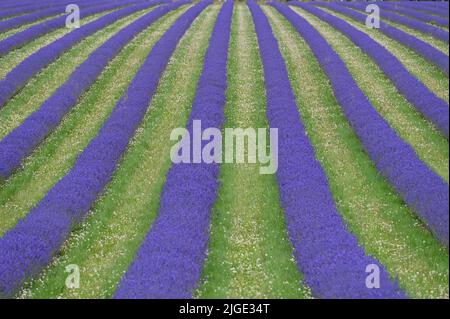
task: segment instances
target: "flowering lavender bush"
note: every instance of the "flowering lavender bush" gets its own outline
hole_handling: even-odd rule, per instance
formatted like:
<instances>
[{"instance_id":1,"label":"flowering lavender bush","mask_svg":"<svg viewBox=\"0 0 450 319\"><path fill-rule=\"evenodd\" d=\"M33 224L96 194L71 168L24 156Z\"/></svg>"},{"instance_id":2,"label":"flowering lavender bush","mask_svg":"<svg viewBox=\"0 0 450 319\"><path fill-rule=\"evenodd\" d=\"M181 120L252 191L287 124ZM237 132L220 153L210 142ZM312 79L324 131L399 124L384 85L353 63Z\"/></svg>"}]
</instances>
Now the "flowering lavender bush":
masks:
<instances>
[{"instance_id":1,"label":"flowering lavender bush","mask_svg":"<svg viewBox=\"0 0 450 319\"><path fill-rule=\"evenodd\" d=\"M50 20L42 22L27 29L10 36L5 39L0 41L0 57L17 48L37 38L58 28L64 27L66 23L66 16L61 16ZM82 11L83 16L85 17L109 10L116 9L124 5L129 5L135 1L128 1L124 2L117 2L98 5L85 5ZM58 13L62 13L66 11L59 9ZM6 20L5 23L9 21L11 20ZM21 18L26 16L21 16Z\"/></svg>"},{"instance_id":2,"label":"flowering lavender bush","mask_svg":"<svg viewBox=\"0 0 450 319\"><path fill-rule=\"evenodd\" d=\"M442 244L448 248L449 236L449 199L448 186L442 178L430 170L417 156L412 148L400 138L396 134L376 111L351 76L345 65L320 34L304 19L284 5L272 4L288 19L308 44L330 80L337 100L341 106L346 116L380 173L387 178L408 205L416 211L418 215Z\"/></svg>"},{"instance_id":3,"label":"flowering lavender bush","mask_svg":"<svg viewBox=\"0 0 450 319\"><path fill-rule=\"evenodd\" d=\"M449 23L448 19L421 12L415 10L409 9L401 5L398 5L394 3L382 2L377 2L377 5L386 10L391 10L414 18L428 23L433 23L441 26L448 27Z\"/></svg>"},{"instance_id":4,"label":"flowering lavender bush","mask_svg":"<svg viewBox=\"0 0 450 319\"><path fill-rule=\"evenodd\" d=\"M159 214L137 254L136 258L123 278L116 293L115 298L191 298L200 277L206 254L209 235L210 212L215 200L218 186L218 164L192 164L183 163L172 165L162 192ZM205 58L203 70L198 83L196 95L187 127L191 135L193 120L201 120L206 127L221 128L224 120L225 93L227 85L226 71L233 5L233 1L227 1L220 11Z\"/></svg>"},{"instance_id":5,"label":"flowering lavender bush","mask_svg":"<svg viewBox=\"0 0 450 319\"><path fill-rule=\"evenodd\" d=\"M0 13L0 19L11 17L16 15L23 14L40 10L48 8L56 5L60 5L66 3L70 3L74 1L68 2L71 0L66 0L64 1L48 1L44 3L42 3L36 4L35 2L26 4L26 3L23 4L17 7L18 6L8 7L10 6L3 7L4 3L0 3L0 9L2 10Z\"/></svg>"},{"instance_id":6,"label":"flowering lavender bush","mask_svg":"<svg viewBox=\"0 0 450 319\"><path fill-rule=\"evenodd\" d=\"M187 11L176 23L157 43L129 86L126 92L118 102L112 113L97 135L80 155L70 172L59 181L30 213L0 239L0 297L13 295L25 280L35 275L47 265L53 255L60 247L70 232L73 226L79 223L87 213L92 204L109 180L120 158L146 111L161 75L178 41L193 20L211 1L207 1L199 4ZM115 38L116 44L120 45L128 40L140 30L166 13L189 2L180 1L156 9L126 28L119 38ZM114 51L112 47L108 51L102 50L103 54ZM104 68L91 63L90 67Z\"/></svg>"},{"instance_id":7,"label":"flowering lavender bush","mask_svg":"<svg viewBox=\"0 0 450 319\"><path fill-rule=\"evenodd\" d=\"M444 73L449 74L449 61L447 55L425 42L411 35L385 23L380 20L380 31L390 37L415 51L426 59L440 68ZM336 3L321 2L317 2L317 5L323 6L337 12L343 14L363 23L365 23L366 15L354 11Z\"/></svg>"},{"instance_id":8,"label":"flowering lavender bush","mask_svg":"<svg viewBox=\"0 0 450 319\"><path fill-rule=\"evenodd\" d=\"M413 10L427 12L431 14L437 15L447 19L448 21L449 13L448 15L448 10L446 11L436 7L432 4L436 2L434 1L410 1L406 2L398 2L396 3L396 7L405 7ZM447 9L448 7L448 2L446 2L447 4Z\"/></svg>"},{"instance_id":9,"label":"flowering lavender bush","mask_svg":"<svg viewBox=\"0 0 450 319\"><path fill-rule=\"evenodd\" d=\"M264 74L267 98L267 115L270 127L279 127L279 168L277 174L282 207L285 211L289 235L295 249L294 254L305 281L312 290L314 296L322 298L393 298L404 296L396 284L391 281L387 272L374 258L367 256L354 237L347 229L335 206L326 177L318 161L304 129L289 80L285 64L268 21L259 6L251 0L248 4L252 14L258 39ZM376 265L380 268L381 286L378 290L366 288L365 269L370 263ZM270 3L291 19L289 12L296 16L290 9L278 3ZM304 32L309 32L305 27Z\"/></svg>"},{"instance_id":10,"label":"flowering lavender bush","mask_svg":"<svg viewBox=\"0 0 450 319\"><path fill-rule=\"evenodd\" d=\"M383 11L381 15L383 19L385 19L397 23L402 24L406 26L421 32L432 36L449 44L449 32L442 29L414 19L404 16L388 11ZM367 5L363 3L357 2L342 2L341 4L345 6L364 11Z\"/></svg>"},{"instance_id":11,"label":"flowering lavender bush","mask_svg":"<svg viewBox=\"0 0 450 319\"><path fill-rule=\"evenodd\" d=\"M423 115L428 119L448 138L449 134L449 105L443 100L439 98L433 93L421 82L412 75L409 72L396 57L385 48L363 32L358 30L345 21L327 13L309 4L297 2L292 4L298 6L313 14L322 20L328 23L341 32L373 59L383 71L388 78L393 82L400 93Z\"/></svg>"},{"instance_id":12,"label":"flowering lavender bush","mask_svg":"<svg viewBox=\"0 0 450 319\"><path fill-rule=\"evenodd\" d=\"M123 47L139 33L164 14L178 6L159 7L127 26L105 42L104 44L97 49L76 69L65 83L50 97L45 101L37 111L32 114L19 126L7 135L4 139L0 141L0 178L6 178L10 176L14 169L20 166L22 161L46 136L53 129L58 125L64 116L77 102L82 93L86 91L100 74L109 61L115 57ZM5 84L11 86L11 82Z\"/></svg>"},{"instance_id":13,"label":"flowering lavender bush","mask_svg":"<svg viewBox=\"0 0 450 319\"><path fill-rule=\"evenodd\" d=\"M154 0L149 2L127 7L109 14L78 28L37 51L29 56L6 75L0 82L0 108L4 106L9 99L15 94L34 76L44 68L54 61L66 51L84 38L124 17L136 12L158 4L170 2L167 0ZM136 1L124 1L121 5L125 5Z\"/></svg>"},{"instance_id":14,"label":"flowering lavender bush","mask_svg":"<svg viewBox=\"0 0 450 319\"><path fill-rule=\"evenodd\" d=\"M23 15L0 22L0 33L27 23L31 23L38 20L51 16L60 14L65 13L66 5L60 5L58 6L52 7L48 9L40 10L29 14ZM86 0L79 1L80 8L87 8L96 4L88 3ZM102 1L104 2L96 3L103 5L109 2Z\"/></svg>"}]
</instances>

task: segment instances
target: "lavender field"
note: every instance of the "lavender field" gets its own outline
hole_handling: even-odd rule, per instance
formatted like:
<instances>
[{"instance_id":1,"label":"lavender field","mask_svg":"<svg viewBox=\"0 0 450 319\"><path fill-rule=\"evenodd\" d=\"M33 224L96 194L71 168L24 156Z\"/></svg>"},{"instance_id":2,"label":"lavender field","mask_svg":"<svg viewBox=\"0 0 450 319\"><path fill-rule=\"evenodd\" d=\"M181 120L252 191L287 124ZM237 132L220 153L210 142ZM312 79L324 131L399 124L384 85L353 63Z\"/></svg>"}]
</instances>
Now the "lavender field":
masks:
<instances>
[{"instance_id":1,"label":"lavender field","mask_svg":"<svg viewBox=\"0 0 450 319\"><path fill-rule=\"evenodd\" d=\"M449 299L449 6L447 1L341 1L87 0L0 0L0 298L30 299L83 298L218 299L329 299L392 298Z\"/></svg>"}]
</instances>

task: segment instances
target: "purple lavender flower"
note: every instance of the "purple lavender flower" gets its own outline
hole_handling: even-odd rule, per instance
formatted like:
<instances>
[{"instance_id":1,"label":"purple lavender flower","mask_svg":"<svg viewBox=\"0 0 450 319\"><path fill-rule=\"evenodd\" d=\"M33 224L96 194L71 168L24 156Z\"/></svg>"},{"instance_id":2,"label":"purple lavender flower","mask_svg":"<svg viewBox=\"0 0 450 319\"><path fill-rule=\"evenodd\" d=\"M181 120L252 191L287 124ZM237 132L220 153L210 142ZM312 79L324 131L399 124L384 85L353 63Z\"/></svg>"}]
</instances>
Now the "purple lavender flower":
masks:
<instances>
[{"instance_id":1,"label":"purple lavender flower","mask_svg":"<svg viewBox=\"0 0 450 319\"><path fill-rule=\"evenodd\" d=\"M346 66L321 35L303 18L286 6L272 3L291 23L308 44L330 80L336 98L342 108L345 115L380 173L384 176L397 191L407 204L412 208L440 242L447 248L449 241L449 197L448 186L442 178L432 171L419 159L410 145L404 142L376 111L350 74Z\"/></svg>"},{"instance_id":2,"label":"purple lavender flower","mask_svg":"<svg viewBox=\"0 0 450 319\"><path fill-rule=\"evenodd\" d=\"M4 79L0 80L0 108L4 106L9 99L15 94L34 76L42 69L54 61L66 51L84 38L124 17L136 12L158 4L170 2L167 0L153 0L142 4L126 7L120 10L111 13L78 28L37 51L24 60L6 75ZM120 5L127 5L136 1L123 1Z\"/></svg>"},{"instance_id":3,"label":"purple lavender flower","mask_svg":"<svg viewBox=\"0 0 450 319\"><path fill-rule=\"evenodd\" d=\"M313 6L305 3L295 2L293 5L300 7L328 23L341 32L375 61L385 74L395 85L398 90L419 112L433 123L448 139L449 133L449 105L433 93L407 70L396 57L385 48L363 32L358 30L345 21Z\"/></svg>"},{"instance_id":4,"label":"purple lavender flower","mask_svg":"<svg viewBox=\"0 0 450 319\"><path fill-rule=\"evenodd\" d=\"M76 69L65 83L50 97L44 102L38 110L25 119L25 121L6 136L0 142L0 177L5 179L9 177L15 169L19 167L22 161L60 122L65 115L76 103L81 94L87 90L101 73L110 60L114 58L127 43L135 36L164 14L174 8L174 6L167 7L163 6L157 8L118 32L97 49ZM13 85L17 85L21 82L9 82L3 90L6 94L14 89ZM186 1L180 3L186 3Z\"/></svg>"},{"instance_id":5,"label":"purple lavender flower","mask_svg":"<svg viewBox=\"0 0 450 319\"><path fill-rule=\"evenodd\" d=\"M0 41L0 57L15 49L16 49L35 39L56 29L64 27L66 22L66 16L61 16L50 20L40 23L8 37L5 39ZM93 4L92 3L80 5L80 8L84 8L81 14L85 17L105 11L112 10L125 5L129 5L136 1L129 0L125 2L105 2ZM0 22L0 31L21 25L21 24L28 23L35 20L30 20L27 15ZM48 9L51 10L56 10L54 14L60 14L65 12L65 8L60 7L56 9ZM44 14L40 11L35 14Z\"/></svg>"},{"instance_id":6,"label":"purple lavender flower","mask_svg":"<svg viewBox=\"0 0 450 319\"><path fill-rule=\"evenodd\" d=\"M83 219L100 192L108 182L116 166L147 109L162 73L179 40L194 19L212 1L208 0L200 3L188 10L164 35L155 45L144 63L132 81L126 92L118 102L110 116L97 135L80 155L70 172L56 184L30 213L0 239L0 297L11 296L17 291L23 282L39 273L48 263L70 233L71 229ZM156 9L127 27L126 32L132 34L148 25L164 14L189 2L180 1ZM120 44L131 37L124 32L116 41Z\"/></svg>"},{"instance_id":7,"label":"purple lavender flower","mask_svg":"<svg viewBox=\"0 0 450 319\"><path fill-rule=\"evenodd\" d=\"M382 18L396 23L402 24L406 26L421 32L432 36L449 44L449 32L435 26L401 15L388 11L384 11L380 14ZM359 10L364 11L367 5L367 2L366 4L358 2L342 2L341 5L353 8Z\"/></svg>"},{"instance_id":8,"label":"purple lavender flower","mask_svg":"<svg viewBox=\"0 0 450 319\"><path fill-rule=\"evenodd\" d=\"M314 150L306 134L289 80L285 64L267 18L257 4L252 1L247 3L251 11L257 35L264 72L267 100L267 115L270 127L279 128L279 145L277 178L280 191L281 204L285 212L289 236L294 248L294 253L299 269L303 273L305 281L312 290L314 296L322 298L397 298L405 296L396 283L392 282L387 272L381 264L373 258L365 254L364 249L360 247L355 237L347 230L343 220L336 208L329 187L326 176L315 156ZM380 270L381 285L379 289L369 289L366 285L366 269L367 265L376 265ZM296 16L289 8L278 3L272 4L290 20L289 12ZM302 32L310 32L305 27Z\"/></svg>"},{"instance_id":9,"label":"purple lavender flower","mask_svg":"<svg viewBox=\"0 0 450 319\"><path fill-rule=\"evenodd\" d=\"M210 222L210 212L215 201L218 187L217 177L219 169L218 164L183 164L173 164L169 171L162 193L159 214L138 252L134 261L123 278L115 294L115 298L191 298L194 290L200 278L202 269L206 256ZM192 124L194 120L201 120L205 127L221 128L224 120L225 93L227 85L226 71L233 5L233 1L228 1L223 6L218 17L205 58L203 70L198 83L196 95L187 127L192 135Z\"/></svg>"},{"instance_id":10,"label":"purple lavender flower","mask_svg":"<svg viewBox=\"0 0 450 319\"><path fill-rule=\"evenodd\" d=\"M380 22L380 31L393 39L410 48L421 55L431 63L437 66L448 75L449 73L449 61L447 55L425 42L403 31L381 21ZM350 17L360 22L365 23L366 15L344 7L336 3L326 2L316 2L315 4L325 7Z\"/></svg>"},{"instance_id":11,"label":"purple lavender flower","mask_svg":"<svg viewBox=\"0 0 450 319\"><path fill-rule=\"evenodd\" d=\"M449 23L448 18L437 17L433 15L418 11L409 9L402 5L398 5L394 3L382 2L377 2L377 5L386 10L390 10L401 14L406 15L419 20L429 23L433 23L441 26L448 27Z\"/></svg>"}]
</instances>

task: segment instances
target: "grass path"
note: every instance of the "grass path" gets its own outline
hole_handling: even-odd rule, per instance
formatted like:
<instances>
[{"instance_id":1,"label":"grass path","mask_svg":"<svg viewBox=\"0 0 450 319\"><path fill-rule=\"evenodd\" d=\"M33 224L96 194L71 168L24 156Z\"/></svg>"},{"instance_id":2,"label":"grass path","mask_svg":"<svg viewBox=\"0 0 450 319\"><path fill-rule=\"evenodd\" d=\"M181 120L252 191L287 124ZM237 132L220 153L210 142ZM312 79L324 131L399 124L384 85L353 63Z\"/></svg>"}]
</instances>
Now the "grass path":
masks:
<instances>
[{"instance_id":1,"label":"grass path","mask_svg":"<svg viewBox=\"0 0 450 319\"><path fill-rule=\"evenodd\" d=\"M367 252L384 264L392 275L398 278L400 284L412 298L449 298L449 261L448 252L440 246L430 233L407 207L395 192L379 174L347 121L335 99L328 80L310 49L286 20L273 7L263 7L279 40L280 48L288 66L288 71L297 101L305 123L306 130L316 151L316 155L325 171L338 209L346 222L350 231L355 234Z\"/></svg>"},{"instance_id":2,"label":"grass path","mask_svg":"<svg viewBox=\"0 0 450 319\"><path fill-rule=\"evenodd\" d=\"M106 190L104 194L95 205L85 223L75 230L65 246L61 254L44 273L41 278L35 281L23 291L22 297L43 298L53 297L68 298L107 298L112 296L119 281L133 259L136 252L158 211L160 193L165 180L165 176L171 164L169 136L173 128L185 126L195 94L197 83L203 64L203 59L220 6L212 5L203 11L184 36L170 61L144 120ZM64 271L67 264L78 264L81 270L81 285L79 289L73 290L66 289L64 283L67 275Z\"/></svg>"},{"instance_id":3,"label":"grass path","mask_svg":"<svg viewBox=\"0 0 450 319\"><path fill-rule=\"evenodd\" d=\"M427 43L435 47L447 55L449 55L449 45L443 41L439 39L435 38L431 35L426 33L423 33L410 27L385 19L383 19L383 15L381 13L381 20L387 24L399 29L409 34L414 36ZM363 11L357 10L355 8L347 7L347 8L363 14L369 15ZM319 7L322 8L324 7Z\"/></svg>"},{"instance_id":4,"label":"grass path","mask_svg":"<svg viewBox=\"0 0 450 319\"><path fill-rule=\"evenodd\" d=\"M406 68L418 79L439 97L449 103L449 93L448 89L449 85L449 79L447 75L436 66L429 62L420 55L411 49L385 35L377 29L368 29L362 24L342 14L338 13L326 8L321 7L322 10L328 13L345 20L350 24L359 30L367 34L397 57ZM300 12L298 8L292 7L295 11Z\"/></svg>"},{"instance_id":5,"label":"grass path","mask_svg":"<svg viewBox=\"0 0 450 319\"><path fill-rule=\"evenodd\" d=\"M323 36L345 63L353 77L375 108L404 141L412 145L419 157L448 182L449 178L449 151L447 139L406 100L397 90L394 84L385 76L383 72L371 58L355 46L351 40L328 24L302 9L296 10Z\"/></svg>"},{"instance_id":6,"label":"grass path","mask_svg":"<svg viewBox=\"0 0 450 319\"><path fill-rule=\"evenodd\" d=\"M18 27L8 30L5 31L0 34L0 41L12 35L16 34L25 30L40 23L48 21L56 18L60 16L63 16L61 15L63 14L59 15L47 17L43 19L38 20L31 23L24 24ZM20 15L15 16L3 19L0 20L0 22L8 20L14 18L18 17ZM84 23L84 20L80 20L81 23Z\"/></svg>"},{"instance_id":7,"label":"grass path","mask_svg":"<svg viewBox=\"0 0 450 319\"><path fill-rule=\"evenodd\" d=\"M70 49L54 62L45 68L28 82L23 89L10 100L4 107L0 109L0 140L23 122L28 116L39 108L43 102L51 96L70 76L77 67L86 60L91 53L99 47L120 30L128 25L146 13L154 9L152 8L137 12L131 15L121 19L105 28L88 37L81 42Z\"/></svg>"},{"instance_id":8,"label":"grass path","mask_svg":"<svg viewBox=\"0 0 450 319\"><path fill-rule=\"evenodd\" d=\"M0 190L0 236L7 230L14 226L20 218L24 217L32 207L38 203L55 183L70 170L75 161L77 156L97 133L103 123L109 115L116 102L124 92L153 45L166 30L184 10L182 9L170 13L156 22L130 42L108 66L91 88L82 98L78 104L64 119L60 126L53 132L48 137L41 146L37 148L26 161L22 169L17 171L12 177L8 179Z\"/></svg>"},{"instance_id":9,"label":"grass path","mask_svg":"<svg viewBox=\"0 0 450 319\"><path fill-rule=\"evenodd\" d=\"M196 295L201 298L300 298L309 296L308 290L300 284L301 278L292 255L293 249L288 239L283 212L279 204L279 196L275 175L259 175L259 164L250 164L222 164L220 174L221 186L214 209L212 220L212 226L208 257L203 275L203 284ZM264 81L257 41L250 13L245 4L236 4L233 18L228 67L228 79L227 102L225 110L226 122L224 127L257 128L268 127L265 114L265 100Z\"/></svg>"},{"instance_id":10,"label":"grass path","mask_svg":"<svg viewBox=\"0 0 450 319\"><path fill-rule=\"evenodd\" d=\"M27 57L41 48L47 45L65 35L69 33L74 30L65 27L64 28L60 28L41 36L27 43L21 47L16 49L1 57L0 58L0 78L2 78L13 68ZM110 10L104 12L98 13L80 20L80 24L83 25L93 21L115 10ZM19 29L14 29L9 31L17 30L21 30L23 27L19 27ZM27 27L23 28L27 29Z\"/></svg>"}]
</instances>

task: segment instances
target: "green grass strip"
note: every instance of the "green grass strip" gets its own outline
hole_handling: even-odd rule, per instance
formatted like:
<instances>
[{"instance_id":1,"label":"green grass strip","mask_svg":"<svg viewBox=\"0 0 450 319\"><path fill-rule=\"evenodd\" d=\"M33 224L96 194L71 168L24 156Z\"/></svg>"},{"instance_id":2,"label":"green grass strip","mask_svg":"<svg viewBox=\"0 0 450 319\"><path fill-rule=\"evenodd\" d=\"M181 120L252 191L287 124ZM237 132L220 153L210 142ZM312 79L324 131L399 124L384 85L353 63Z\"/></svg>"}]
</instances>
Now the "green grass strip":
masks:
<instances>
[{"instance_id":1,"label":"green grass strip","mask_svg":"<svg viewBox=\"0 0 450 319\"><path fill-rule=\"evenodd\" d=\"M304 298L310 296L309 289L301 284L301 277L293 257L293 249L287 234L283 211L280 206L276 175L259 175L259 164L247 164L221 164L220 180L221 185L213 212L211 235L207 260L203 275L203 283L196 295L200 298ZM267 128L264 80L256 36L250 13L245 3L236 4L233 17L228 64L228 83L225 127L238 128Z\"/></svg>"},{"instance_id":2,"label":"green grass strip","mask_svg":"<svg viewBox=\"0 0 450 319\"><path fill-rule=\"evenodd\" d=\"M25 24L22 25L16 28L8 30L0 34L0 41L10 36L25 30L40 23L45 22L47 21L63 15L63 14L60 15L52 16L41 19L31 23ZM8 19L17 17L18 15L11 17L0 20L0 22L8 20ZM81 23L83 23L83 20L80 20Z\"/></svg>"},{"instance_id":3,"label":"green grass strip","mask_svg":"<svg viewBox=\"0 0 450 319\"><path fill-rule=\"evenodd\" d=\"M158 211L160 193L164 183L166 174L171 165L170 154L171 143L169 139L172 129L185 126L195 94L198 80L203 64L203 60L215 20L221 5L212 5L202 12L180 42L162 78L152 102L150 108L104 194L93 207L92 212L85 222L73 234L67 242L61 254L44 273L42 277L22 292L24 297L41 298L108 298L112 296L120 279L134 258L136 252L146 235ZM80 288L71 290L65 287L66 274L65 267L69 264L78 264L81 270Z\"/></svg>"},{"instance_id":4,"label":"green grass strip","mask_svg":"<svg viewBox=\"0 0 450 319\"><path fill-rule=\"evenodd\" d=\"M24 121L28 116L39 108L70 76L77 67L87 59L90 54L104 43L121 29L125 27L146 13L154 9L150 8L133 14L123 18L90 36L69 50L42 71L26 84L24 88L7 103L4 107L0 109L0 139L3 138Z\"/></svg>"},{"instance_id":5,"label":"green grass strip","mask_svg":"<svg viewBox=\"0 0 450 319\"><path fill-rule=\"evenodd\" d=\"M414 36L427 43L435 47L444 53L449 55L449 45L443 41L439 39L435 38L431 35L426 33L421 32L412 28L399 23L394 22L383 18L383 15L381 11L381 20L386 23L407 33ZM359 13L369 15L363 11L357 10L349 7L348 9L351 9Z\"/></svg>"},{"instance_id":6,"label":"green grass strip","mask_svg":"<svg viewBox=\"0 0 450 319\"><path fill-rule=\"evenodd\" d=\"M176 16L173 12L159 20L131 41L108 66L91 88L85 94L77 105L64 119L60 126L50 134L43 144L26 160L22 169L17 171L12 177L8 179L0 190L0 236L7 230L15 226L18 220L24 217L32 207L38 203L55 183L70 170L78 155L88 144L91 139L95 136L112 110L116 102L120 98L152 47L159 37L175 20L182 10L178 10Z\"/></svg>"},{"instance_id":7,"label":"green grass strip","mask_svg":"<svg viewBox=\"0 0 450 319\"><path fill-rule=\"evenodd\" d=\"M27 57L41 48L44 47L52 42L69 33L74 30L64 27L55 30L37 38L21 47L14 50L10 52L4 56L0 57L0 78L2 78L9 72L17 65ZM111 10L103 12L90 16L89 16L80 20L80 24L83 25L93 21L115 10ZM22 31L34 25L34 23L27 26L21 26L20 28L11 30L4 33L8 35L8 32L17 31L17 32ZM47 19L41 20L35 24L46 21ZM4 35L4 34L0 34L0 40Z\"/></svg>"},{"instance_id":8,"label":"green grass strip","mask_svg":"<svg viewBox=\"0 0 450 319\"><path fill-rule=\"evenodd\" d=\"M376 41L383 46L399 59L402 64L418 79L439 97L449 103L449 78L444 72L411 49L385 35L378 29L371 29L367 28L362 24L344 15L325 8L320 8L323 10L346 21L354 27L370 36Z\"/></svg>"},{"instance_id":9,"label":"green grass strip","mask_svg":"<svg viewBox=\"0 0 450 319\"><path fill-rule=\"evenodd\" d=\"M287 64L290 78L308 135L316 151L316 155L327 175L331 190L337 207L347 224L350 231L355 234L367 253L378 259L399 282L401 286L413 298L449 298L449 253L440 245L378 172L363 148L354 132L344 116L334 96L328 80L308 46L293 28L273 7L264 8L279 41L281 50Z\"/></svg>"},{"instance_id":10,"label":"green grass strip","mask_svg":"<svg viewBox=\"0 0 450 319\"><path fill-rule=\"evenodd\" d=\"M294 10L306 18L326 40L345 63L353 77L375 108L404 141L412 145L419 157L448 182L449 178L449 151L447 139L427 120L399 93L392 82L385 76L383 72L371 58L360 50L344 35L325 22L302 9Z\"/></svg>"}]
</instances>

